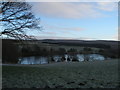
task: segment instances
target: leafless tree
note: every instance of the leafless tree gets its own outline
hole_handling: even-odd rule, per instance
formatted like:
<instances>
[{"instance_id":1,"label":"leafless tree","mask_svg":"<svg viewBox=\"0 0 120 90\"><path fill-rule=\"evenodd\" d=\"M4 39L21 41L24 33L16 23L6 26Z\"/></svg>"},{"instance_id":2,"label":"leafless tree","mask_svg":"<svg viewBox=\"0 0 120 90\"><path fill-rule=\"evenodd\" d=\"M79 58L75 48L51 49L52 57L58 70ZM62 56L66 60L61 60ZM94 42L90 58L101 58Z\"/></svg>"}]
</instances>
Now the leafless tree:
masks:
<instances>
[{"instance_id":1,"label":"leafless tree","mask_svg":"<svg viewBox=\"0 0 120 90\"><path fill-rule=\"evenodd\" d=\"M28 35L27 36L26 31L33 31L37 29L37 30L41 30L41 26L39 24L40 19L36 18L33 14L31 9L32 7L31 5L26 2L11 2L7 1L9 2L2 2L0 5L0 24L2 25L2 29L0 31L0 36L5 35L5 36L17 39L28 39L32 37Z\"/></svg>"}]
</instances>

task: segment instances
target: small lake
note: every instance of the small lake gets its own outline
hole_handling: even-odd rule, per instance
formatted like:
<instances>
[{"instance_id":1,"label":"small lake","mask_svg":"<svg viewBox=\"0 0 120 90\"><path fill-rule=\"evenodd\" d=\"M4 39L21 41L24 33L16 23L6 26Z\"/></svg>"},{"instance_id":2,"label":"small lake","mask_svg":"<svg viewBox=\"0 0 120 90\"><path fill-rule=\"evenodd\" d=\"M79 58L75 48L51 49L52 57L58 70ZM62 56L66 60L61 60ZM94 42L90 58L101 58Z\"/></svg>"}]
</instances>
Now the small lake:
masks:
<instances>
[{"instance_id":1,"label":"small lake","mask_svg":"<svg viewBox=\"0 0 120 90\"><path fill-rule=\"evenodd\" d=\"M82 54L78 54L73 56L66 54L62 56L60 55L55 55L51 57L47 57L48 56L44 57L46 56L37 56L25 57L19 58L18 64L49 64L47 63L51 62L51 58L52 58L52 61L57 62L62 62L62 58L64 57L64 61L66 62L71 61L73 61L73 58L76 57L77 61L80 61L78 62L83 61L84 61L84 59L86 56ZM100 60L105 60L105 57L101 55L97 54L88 54L87 57L89 57L89 61ZM69 61L68 59L69 57Z\"/></svg>"}]
</instances>

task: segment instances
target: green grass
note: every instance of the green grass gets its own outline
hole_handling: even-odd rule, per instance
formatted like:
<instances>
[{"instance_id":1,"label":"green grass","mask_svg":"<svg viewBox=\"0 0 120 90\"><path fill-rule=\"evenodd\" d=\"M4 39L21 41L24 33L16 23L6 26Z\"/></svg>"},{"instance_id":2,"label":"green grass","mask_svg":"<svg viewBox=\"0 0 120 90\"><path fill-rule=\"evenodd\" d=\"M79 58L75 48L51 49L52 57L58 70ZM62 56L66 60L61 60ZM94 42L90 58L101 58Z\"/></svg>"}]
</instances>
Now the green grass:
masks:
<instances>
[{"instance_id":1,"label":"green grass","mask_svg":"<svg viewBox=\"0 0 120 90\"><path fill-rule=\"evenodd\" d=\"M110 60L106 61L102 61L84 62L62 62L53 64L37 65L29 65L11 66L3 66L3 70L2 75L3 73L2 82L3 88L42 88L113 88L118 87L118 60Z\"/></svg>"}]
</instances>

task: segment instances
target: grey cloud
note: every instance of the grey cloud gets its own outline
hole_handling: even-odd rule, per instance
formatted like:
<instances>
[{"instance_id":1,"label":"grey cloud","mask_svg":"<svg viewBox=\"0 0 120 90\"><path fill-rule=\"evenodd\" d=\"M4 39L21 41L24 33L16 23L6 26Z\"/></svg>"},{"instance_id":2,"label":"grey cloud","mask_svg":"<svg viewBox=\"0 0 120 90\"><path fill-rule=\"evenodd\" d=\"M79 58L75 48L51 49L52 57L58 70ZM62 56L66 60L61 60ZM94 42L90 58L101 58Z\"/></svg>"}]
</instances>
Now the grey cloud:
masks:
<instances>
[{"instance_id":1,"label":"grey cloud","mask_svg":"<svg viewBox=\"0 0 120 90\"><path fill-rule=\"evenodd\" d=\"M36 14L40 13L38 14L43 15L48 17L52 17L67 18L71 18L75 19L89 17L95 18L97 17L101 17L102 15L101 13L97 11L91 3L67 3L63 2L65 3L59 2L60 3L56 2L40 2L38 3L34 3L33 6L33 10Z\"/></svg>"}]
</instances>

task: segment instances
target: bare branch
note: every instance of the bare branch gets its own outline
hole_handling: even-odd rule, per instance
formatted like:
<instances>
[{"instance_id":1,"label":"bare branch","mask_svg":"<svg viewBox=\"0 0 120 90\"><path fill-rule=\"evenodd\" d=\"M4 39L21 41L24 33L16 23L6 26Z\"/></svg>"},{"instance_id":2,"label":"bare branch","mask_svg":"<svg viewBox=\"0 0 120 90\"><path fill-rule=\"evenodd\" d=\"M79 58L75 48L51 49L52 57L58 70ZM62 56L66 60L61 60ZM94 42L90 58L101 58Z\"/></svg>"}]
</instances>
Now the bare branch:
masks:
<instances>
[{"instance_id":1,"label":"bare branch","mask_svg":"<svg viewBox=\"0 0 120 90\"><path fill-rule=\"evenodd\" d=\"M4 28L1 32L1 35L7 35L8 37L12 37L18 39L29 39L29 38L28 34L27 36L25 32L27 31L25 30L29 30L33 31L35 29L39 29L40 31L41 26L40 28L38 21L40 20L36 18L35 17L32 13L31 10L31 5L27 4L29 3L23 2L3 2L1 7L0 7L2 10L1 9L2 13L0 13L1 16L2 14L2 18L0 18L0 23L1 21L4 26ZM31 36L30 37L31 39Z\"/></svg>"}]
</instances>

